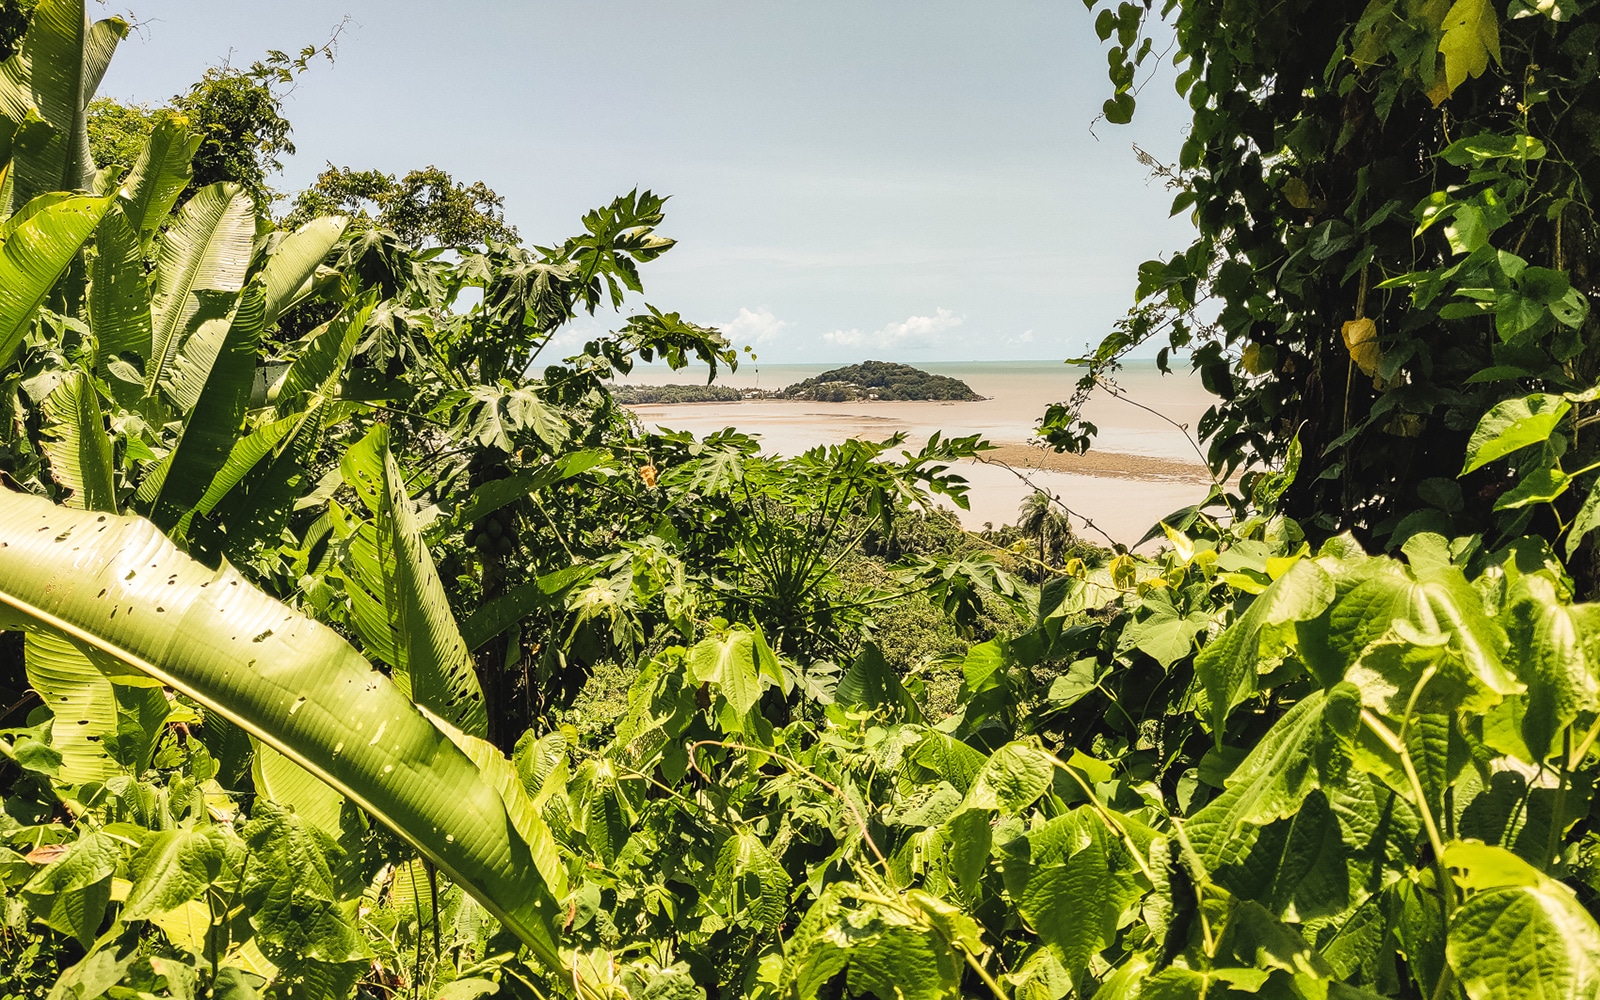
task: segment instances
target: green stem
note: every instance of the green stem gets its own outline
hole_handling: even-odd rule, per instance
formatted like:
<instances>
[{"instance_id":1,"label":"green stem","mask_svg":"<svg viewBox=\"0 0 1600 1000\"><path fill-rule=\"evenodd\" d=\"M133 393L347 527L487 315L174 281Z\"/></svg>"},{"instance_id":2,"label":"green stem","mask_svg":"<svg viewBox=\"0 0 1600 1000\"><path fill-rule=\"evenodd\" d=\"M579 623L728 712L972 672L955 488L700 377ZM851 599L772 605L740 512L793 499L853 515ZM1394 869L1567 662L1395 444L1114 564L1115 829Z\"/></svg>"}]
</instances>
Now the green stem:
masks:
<instances>
[{"instance_id":1,"label":"green stem","mask_svg":"<svg viewBox=\"0 0 1600 1000\"><path fill-rule=\"evenodd\" d=\"M1009 1000L1005 990L973 953L944 934L937 926L926 920L926 914L914 907L905 905L901 900L887 894L880 885L875 892L857 894L861 900L890 908L921 923L925 923L944 940L947 946L960 952L968 965L998 1000Z\"/></svg>"},{"instance_id":2,"label":"green stem","mask_svg":"<svg viewBox=\"0 0 1600 1000\"><path fill-rule=\"evenodd\" d=\"M1583 738L1569 756L1567 766L1569 770L1577 768L1589 751L1600 734L1600 715L1597 715L1595 720Z\"/></svg>"},{"instance_id":3,"label":"green stem","mask_svg":"<svg viewBox=\"0 0 1600 1000\"><path fill-rule=\"evenodd\" d=\"M774 750L752 747L742 744L716 740L698 740L688 748L690 764L709 781L710 776L700 769L694 755L695 751L699 746L708 745L766 755L782 762L815 781L840 799L850 811L864 840L886 874L890 871L887 861L871 836L865 820L851 799L846 795L841 787L828 781L795 759Z\"/></svg>"},{"instance_id":4,"label":"green stem","mask_svg":"<svg viewBox=\"0 0 1600 1000\"><path fill-rule=\"evenodd\" d=\"M1093 810L1104 825L1124 843L1143 873L1153 886L1158 884L1155 876L1147 861L1140 852L1126 829L1100 801L1092 787L1077 770L1052 753L1041 750L1050 761L1075 781L1086 794Z\"/></svg>"},{"instance_id":5,"label":"green stem","mask_svg":"<svg viewBox=\"0 0 1600 1000\"><path fill-rule=\"evenodd\" d=\"M1548 828L1546 845L1541 868L1548 873L1558 857L1558 849L1564 830L1564 817L1570 773L1568 763L1571 757L1572 745L1572 736L1570 725L1563 733L1563 746L1559 761L1559 780Z\"/></svg>"},{"instance_id":6,"label":"green stem","mask_svg":"<svg viewBox=\"0 0 1600 1000\"><path fill-rule=\"evenodd\" d=\"M1443 862L1444 845L1425 792L1409 752L1403 740L1397 736L1371 711L1363 708L1361 714L1362 722L1398 756L1416 799L1416 805L1423 820L1433 852L1433 865L1441 901L1441 934L1447 936L1451 917L1455 904L1454 884ZM1412 694L1401 730L1403 735L1406 731L1415 703L1423 687L1432 676L1434 668L1430 667L1424 672ZM1435 998L1448 996L1446 980L1452 976L1447 964L1434 991Z\"/></svg>"}]
</instances>

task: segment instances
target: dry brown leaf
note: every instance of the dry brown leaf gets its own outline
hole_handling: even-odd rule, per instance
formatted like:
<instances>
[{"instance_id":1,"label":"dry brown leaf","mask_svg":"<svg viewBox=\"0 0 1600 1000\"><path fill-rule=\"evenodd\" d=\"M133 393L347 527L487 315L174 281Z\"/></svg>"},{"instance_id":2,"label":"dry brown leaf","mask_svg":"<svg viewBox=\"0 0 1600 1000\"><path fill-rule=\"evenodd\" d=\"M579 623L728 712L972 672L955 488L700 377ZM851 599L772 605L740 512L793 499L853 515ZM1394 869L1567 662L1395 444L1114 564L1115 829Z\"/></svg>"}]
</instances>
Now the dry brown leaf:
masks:
<instances>
[{"instance_id":1,"label":"dry brown leaf","mask_svg":"<svg viewBox=\"0 0 1600 1000\"><path fill-rule=\"evenodd\" d=\"M1360 318L1343 323L1341 331L1342 337L1346 347L1358 368L1366 375L1371 376L1376 374L1382 361L1382 355L1378 342L1375 324L1371 318Z\"/></svg>"},{"instance_id":2,"label":"dry brown leaf","mask_svg":"<svg viewBox=\"0 0 1600 1000\"><path fill-rule=\"evenodd\" d=\"M36 847L23 857L29 864L41 865L47 865L54 862L67 853L70 845L64 844L49 844Z\"/></svg>"}]
</instances>

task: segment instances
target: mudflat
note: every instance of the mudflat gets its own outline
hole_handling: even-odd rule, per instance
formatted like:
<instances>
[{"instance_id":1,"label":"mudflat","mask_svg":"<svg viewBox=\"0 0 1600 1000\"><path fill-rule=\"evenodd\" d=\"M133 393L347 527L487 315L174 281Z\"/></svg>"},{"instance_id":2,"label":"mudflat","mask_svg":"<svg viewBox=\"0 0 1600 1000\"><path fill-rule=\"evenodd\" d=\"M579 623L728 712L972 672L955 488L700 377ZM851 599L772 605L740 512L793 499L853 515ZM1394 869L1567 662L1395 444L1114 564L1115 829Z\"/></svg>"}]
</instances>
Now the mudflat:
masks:
<instances>
[{"instance_id":1,"label":"mudflat","mask_svg":"<svg viewBox=\"0 0 1600 1000\"><path fill-rule=\"evenodd\" d=\"M969 528L1014 521L1019 504L1035 489L1046 490L1118 542L1131 543L1170 512L1202 499L1212 480L1198 455L1191 431L1213 401L1194 376L1183 373L1163 374L1151 363L1134 362L1117 375L1118 394L1096 390L1083 414L1100 428L1095 445L1086 455L1059 454L1038 445L1033 431L1048 405L1070 397L1079 372L1057 362L919 363L920 368L961 379L986 398L976 401L855 401L835 403L768 398L724 403L647 404L630 407L644 426L690 431L700 436L730 426L759 437L767 451L787 455L850 438L882 440L898 432L907 435L906 447L916 450L935 430L947 436L977 434L996 446L977 462L963 463L959 471L970 480L969 508L957 512ZM768 365L718 377L716 382L741 387L772 389L819 374L826 365ZM689 381L684 374L639 367L628 381L646 384Z\"/></svg>"}]
</instances>

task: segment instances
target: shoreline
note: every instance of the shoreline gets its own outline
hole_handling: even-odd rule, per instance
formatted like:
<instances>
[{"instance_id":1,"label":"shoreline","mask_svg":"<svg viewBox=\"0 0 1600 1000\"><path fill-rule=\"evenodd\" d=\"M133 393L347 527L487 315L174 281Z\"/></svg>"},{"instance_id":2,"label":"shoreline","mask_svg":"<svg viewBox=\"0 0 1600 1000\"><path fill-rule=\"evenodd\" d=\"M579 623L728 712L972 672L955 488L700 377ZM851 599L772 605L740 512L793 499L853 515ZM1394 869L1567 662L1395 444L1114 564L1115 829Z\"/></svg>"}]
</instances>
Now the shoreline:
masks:
<instances>
[{"instance_id":1,"label":"shoreline","mask_svg":"<svg viewBox=\"0 0 1600 1000\"><path fill-rule=\"evenodd\" d=\"M625 402L618 404L630 410L669 409L693 406L738 406L756 403L775 403L821 405L881 405L912 403L946 405L952 406L993 401L995 397L983 396L973 399L884 399L876 397L863 397L846 400L820 400L801 397L788 397L781 395L781 390L748 390L751 394L738 399L719 399L640 402Z\"/></svg>"},{"instance_id":2,"label":"shoreline","mask_svg":"<svg viewBox=\"0 0 1600 1000\"><path fill-rule=\"evenodd\" d=\"M1011 466L1015 468L1068 473L1094 477L1152 481L1193 483L1209 485L1211 478L1206 468L1197 461L1189 462L1168 458L1120 452L1092 450L1086 454L1059 453L1029 444L1010 442L997 442L993 449L981 453L978 461Z\"/></svg>"},{"instance_id":3,"label":"shoreline","mask_svg":"<svg viewBox=\"0 0 1600 1000\"><path fill-rule=\"evenodd\" d=\"M981 453L977 461L1010 466L1019 469L1066 473L1092 477L1145 481L1194 483L1208 486L1213 479L1199 459L1189 460L1122 451L1092 449L1087 454L1059 453L1027 442L991 440L992 448ZM663 418L669 411L688 406L710 408L737 407L754 403L806 404L816 406L817 400L770 398L740 400L676 403L623 404L643 420L650 417ZM856 400L852 404L904 405L910 402L922 405L957 406L969 401L950 401ZM875 421L893 419L884 415L850 414L859 420ZM803 411L804 416L832 417L827 411Z\"/></svg>"}]
</instances>

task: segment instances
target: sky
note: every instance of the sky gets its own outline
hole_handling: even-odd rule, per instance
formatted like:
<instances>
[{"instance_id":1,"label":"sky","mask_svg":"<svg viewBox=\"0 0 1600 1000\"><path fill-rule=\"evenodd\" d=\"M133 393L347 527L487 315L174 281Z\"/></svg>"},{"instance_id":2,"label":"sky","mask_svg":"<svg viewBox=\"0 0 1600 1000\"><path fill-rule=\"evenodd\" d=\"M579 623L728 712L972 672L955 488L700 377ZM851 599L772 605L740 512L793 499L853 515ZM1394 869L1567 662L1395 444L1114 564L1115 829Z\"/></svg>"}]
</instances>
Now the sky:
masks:
<instances>
[{"instance_id":1,"label":"sky","mask_svg":"<svg viewBox=\"0 0 1600 1000\"><path fill-rule=\"evenodd\" d=\"M506 218L532 243L555 241L578 232L581 213L637 186L671 195L662 232L680 243L643 270L646 302L723 330L766 362L935 361L1058 359L1079 354L1131 306L1138 263L1188 246L1189 221L1167 218L1172 195L1136 160L1134 142L1165 162L1175 161L1186 121L1167 66L1144 87L1132 126L1094 122L1109 91L1104 51L1079 0L583 0L460 0L448 4L393 0L114 0L105 13L127 13L138 24L112 63L100 93L127 101L162 104L216 63L248 64L270 48L291 51L326 40L343 19L334 64L319 61L300 77L284 106L298 151L273 184L286 192L308 185L327 164L395 172L436 164L462 181L482 180L504 197ZM566 334L574 342L620 324L621 316L603 313Z\"/></svg>"}]
</instances>

